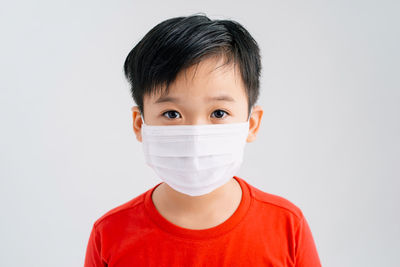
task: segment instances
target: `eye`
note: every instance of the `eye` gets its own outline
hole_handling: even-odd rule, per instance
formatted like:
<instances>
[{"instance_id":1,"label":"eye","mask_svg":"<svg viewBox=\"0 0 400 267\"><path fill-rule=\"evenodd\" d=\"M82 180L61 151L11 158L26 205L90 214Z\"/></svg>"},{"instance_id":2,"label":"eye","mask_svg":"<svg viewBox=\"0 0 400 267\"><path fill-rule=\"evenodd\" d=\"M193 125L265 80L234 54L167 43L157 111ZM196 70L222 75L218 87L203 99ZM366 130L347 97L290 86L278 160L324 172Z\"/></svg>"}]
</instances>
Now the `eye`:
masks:
<instances>
[{"instance_id":1,"label":"eye","mask_svg":"<svg viewBox=\"0 0 400 267\"><path fill-rule=\"evenodd\" d=\"M162 116L168 115L167 118L171 119L175 119L177 115L178 114L180 113L174 110L170 110L168 111L167 111L163 113L162 112Z\"/></svg>"},{"instance_id":2,"label":"eye","mask_svg":"<svg viewBox=\"0 0 400 267\"><path fill-rule=\"evenodd\" d=\"M228 115L229 115L226 111L219 109L217 110L216 110L211 114L215 114L215 117L218 118L222 118L224 117L224 113Z\"/></svg>"}]
</instances>

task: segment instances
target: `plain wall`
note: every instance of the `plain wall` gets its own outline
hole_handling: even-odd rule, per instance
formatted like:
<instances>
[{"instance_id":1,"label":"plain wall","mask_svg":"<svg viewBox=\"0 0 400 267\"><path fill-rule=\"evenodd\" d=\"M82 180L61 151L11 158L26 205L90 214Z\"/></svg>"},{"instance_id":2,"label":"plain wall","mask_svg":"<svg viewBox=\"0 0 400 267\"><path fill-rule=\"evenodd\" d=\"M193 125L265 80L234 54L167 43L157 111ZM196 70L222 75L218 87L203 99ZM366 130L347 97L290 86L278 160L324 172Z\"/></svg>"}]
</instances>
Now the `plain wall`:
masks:
<instances>
[{"instance_id":1,"label":"plain wall","mask_svg":"<svg viewBox=\"0 0 400 267\"><path fill-rule=\"evenodd\" d=\"M1 209L0 232L1 266L82 266L89 234L94 221L107 211L137 196L160 182L151 169L145 165L141 145L134 136L130 109L134 104L122 68L126 56L136 43L154 26L167 18L203 12L212 19L233 19L243 24L260 45L263 65L259 103L265 111L257 141L246 146L245 160L238 175L261 190L284 197L302 209L310 225L323 266L336 267L398 266L400 232L399 151L400 147L399 16L399 1L175 1L25 1L4 1L0 10L1 47L0 52L0 178Z\"/></svg>"}]
</instances>

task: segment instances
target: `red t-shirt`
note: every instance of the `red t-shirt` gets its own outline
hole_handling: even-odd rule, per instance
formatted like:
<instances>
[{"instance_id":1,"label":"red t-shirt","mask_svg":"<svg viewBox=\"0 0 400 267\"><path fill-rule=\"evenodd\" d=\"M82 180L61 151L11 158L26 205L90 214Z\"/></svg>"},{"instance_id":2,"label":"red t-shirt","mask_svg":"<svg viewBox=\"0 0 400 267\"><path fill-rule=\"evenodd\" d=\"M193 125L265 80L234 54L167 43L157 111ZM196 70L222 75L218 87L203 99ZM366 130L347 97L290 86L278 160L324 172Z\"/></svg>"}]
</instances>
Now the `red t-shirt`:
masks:
<instances>
[{"instance_id":1,"label":"red t-shirt","mask_svg":"<svg viewBox=\"0 0 400 267\"><path fill-rule=\"evenodd\" d=\"M320 267L321 265L314 241L308 224L300 209L289 201L279 196L264 192L249 184L242 178L234 176L241 186L242 192L242 198L238 207L232 215L222 223L214 227L206 229L189 229L180 227L163 218L155 207L151 197L152 192L160 183L126 203L111 210L95 221L91 233L87 247L85 262L85 267L104 266L114 267L131 266L231 266L268 266L279 267L283 266Z\"/></svg>"}]
</instances>

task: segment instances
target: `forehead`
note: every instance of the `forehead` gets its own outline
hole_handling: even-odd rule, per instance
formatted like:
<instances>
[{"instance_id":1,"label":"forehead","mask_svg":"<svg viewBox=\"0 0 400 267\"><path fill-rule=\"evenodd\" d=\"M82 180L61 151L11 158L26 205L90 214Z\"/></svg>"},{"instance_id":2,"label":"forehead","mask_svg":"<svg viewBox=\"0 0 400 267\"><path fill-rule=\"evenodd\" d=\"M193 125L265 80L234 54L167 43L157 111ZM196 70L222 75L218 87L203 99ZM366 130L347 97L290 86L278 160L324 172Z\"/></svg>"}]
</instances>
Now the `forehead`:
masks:
<instances>
[{"instance_id":1,"label":"forehead","mask_svg":"<svg viewBox=\"0 0 400 267\"><path fill-rule=\"evenodd\" d=\"M237 64L232 61L226 64L226 58L220 57L210 57L179 72L175 80L169 85L168 89L159 87L150 95L144 97L144 101L147 102L155 103L161 98L167 96L171 96L179 98L207 98L219 95L231 96L236 101L246 101L246 94L244 84Z\"/></svg>"}]
</instances>

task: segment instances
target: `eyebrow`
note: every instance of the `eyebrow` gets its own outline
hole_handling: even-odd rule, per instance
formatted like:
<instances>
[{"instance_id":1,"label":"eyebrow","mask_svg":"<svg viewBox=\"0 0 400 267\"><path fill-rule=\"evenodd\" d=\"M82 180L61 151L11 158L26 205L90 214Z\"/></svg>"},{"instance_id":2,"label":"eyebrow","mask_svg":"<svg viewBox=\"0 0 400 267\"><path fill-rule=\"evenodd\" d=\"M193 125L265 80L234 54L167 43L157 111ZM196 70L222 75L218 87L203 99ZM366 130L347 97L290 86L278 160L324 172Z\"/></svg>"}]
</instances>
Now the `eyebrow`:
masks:
<instances>
[{"instance_id":1,"label":"eyebrow","mask_svg":"<svg viewBox=\"0 0 400 267\"><path fill-rule=\"evenodd\" d=\"M208 101L226 101L235 102L235 101L231 96L227 95L218 95L220 96L213 97L209 97L204 100ZM175 97L166 96L162 96L158 98L154 103L172 102L179 103L180 101L180 99Z\"/></svg>"},{"instance_id":2,"label":"eyebrow","mask_svg":"<svg viewBox=\"0 0 400 267\"><path fill-rule=\"evenodd\" d=\"M213 97L209 97L205 100L210 101L226 101L235 102L235 101L231 96L227 95L218 95L220 96Z\"/></svg>"},{"instance_id":3,"label":"eyebrow","mask_svg":"<svg viewBox=\"0 0 400 267\"><path fill-rule=\"evenodd\" d=\"M179 98L172 97L168 96L162 96L158 98L154 103L172 102L180 102L179 99Z\"/></svg>"}]
</instances>

